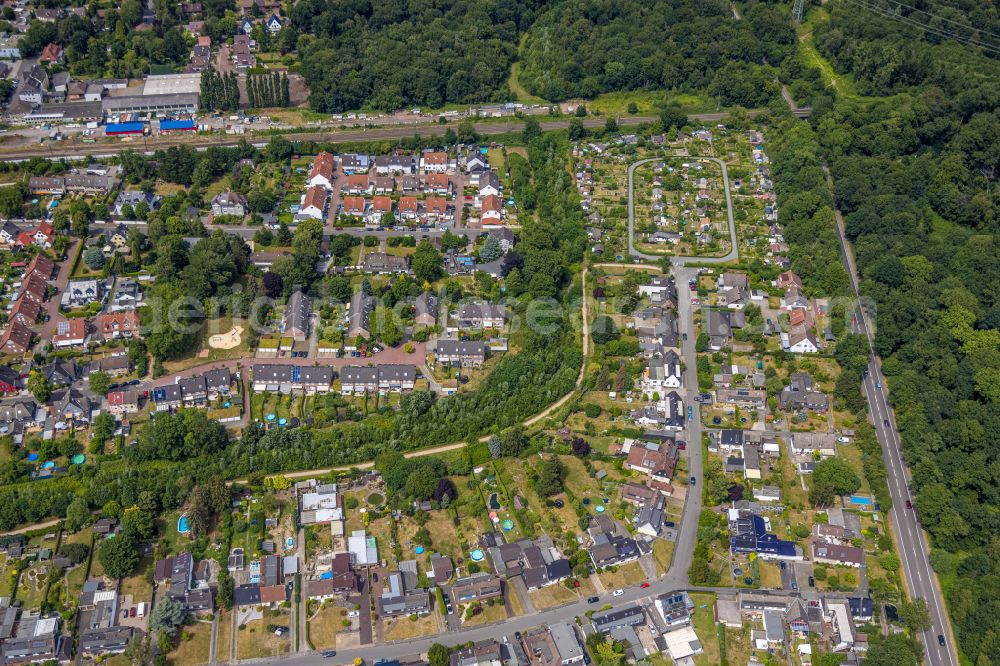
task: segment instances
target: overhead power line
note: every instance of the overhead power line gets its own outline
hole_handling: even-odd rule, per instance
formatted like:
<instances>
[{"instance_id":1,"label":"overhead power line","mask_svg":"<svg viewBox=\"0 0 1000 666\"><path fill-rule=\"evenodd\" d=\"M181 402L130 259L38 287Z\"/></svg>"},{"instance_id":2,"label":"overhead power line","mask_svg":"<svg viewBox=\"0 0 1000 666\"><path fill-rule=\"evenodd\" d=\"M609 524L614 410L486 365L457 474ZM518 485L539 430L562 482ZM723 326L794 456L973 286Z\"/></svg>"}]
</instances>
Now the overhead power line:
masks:
<instances>
[{"instance_id":1,"label":"overhead power line","mask_svg":"<svg viewBox=\"0 0 1000 666\"><path fill-rule=\"evenodd\" d=\"M883 6L872 0L845 0L849 3L895 21L917 28L945 39L951 39L968 46L974 46L994 54L1000 55L1000 43L983 40L973 36L956 32L953 29L927 23L911 16L898 13L891 8ZM900 3L894 3L896 8L905 7ZM931 18L945 20L940 17L928 14ZM972 28L971 30L977 33L983 32Z\"/></svg>"}]
</instances>

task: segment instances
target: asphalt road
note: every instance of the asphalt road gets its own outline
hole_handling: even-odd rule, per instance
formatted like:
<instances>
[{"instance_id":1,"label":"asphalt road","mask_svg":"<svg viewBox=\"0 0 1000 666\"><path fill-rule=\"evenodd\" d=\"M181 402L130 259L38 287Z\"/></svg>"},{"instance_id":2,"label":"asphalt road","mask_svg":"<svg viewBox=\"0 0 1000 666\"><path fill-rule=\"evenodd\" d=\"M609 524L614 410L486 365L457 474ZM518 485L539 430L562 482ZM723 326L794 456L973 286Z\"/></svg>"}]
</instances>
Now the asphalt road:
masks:
<instances>
[{"instance_id":1,"label":"asphalt road","mask_svg":"<svg viewBox=\"0 0 1000 666\"><path fill-rule=\"evenodd\" d=\"M738 258L738 249L730 186L728 176L727 165L720 159L708 157L698 157L692 156L691 160L700 160L711 161L720 165L726 200L731 249L727 254L721 257L685 257L675 256L670 258L675 266L680 266L690 262L709 263L725 263ZM656 261L667 255L663 255L644 253L637 250L634 245L634 171L641 165L662 160L664 158L647 158L635 162L629 165L627 172L628 182L628 249L630 256Z\"/></svg>"},{"instance_id":2,"label":"asphalt road","mask_svg":"<svg viewBox=\"0 0 1000 666\"><path fill-rule=\"evenodd\" d=\"M929 608L932 627L920 635L924 647L926 664L957 666L958 660L944 602L934 573L929 564L928 546L916 512L906 507L906 501L912 500L908 487L909 472L903 460L900 436L895 426L895 416L887 398L887 384L881 370L881 359L875 354L873 331L868 312L861 305L857 273L850 247L843 232L843 220L840 212L836 211L837 229L841 247L842 260L848 270L853 290L858 303L854 315L854 331L867 336L871 350L868 372L862 384L878 440L881 446L887 473L887 482L893 505L889 514L895 533L905 584L911 599L923 598ZM938 636L945 636L945 646L939 643Z\"/></svg>"}]
</instances>

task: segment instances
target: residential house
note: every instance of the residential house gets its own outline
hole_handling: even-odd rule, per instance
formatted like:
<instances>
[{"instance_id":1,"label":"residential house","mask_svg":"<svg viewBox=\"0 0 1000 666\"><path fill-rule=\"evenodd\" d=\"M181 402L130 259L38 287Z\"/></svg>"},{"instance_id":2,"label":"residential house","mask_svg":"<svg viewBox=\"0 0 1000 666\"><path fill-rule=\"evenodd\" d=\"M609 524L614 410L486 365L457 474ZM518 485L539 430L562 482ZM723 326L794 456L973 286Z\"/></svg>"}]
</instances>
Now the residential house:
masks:
<instances>
[{"instance_id":1,"label":"residential house","mask_svg":"<svg viewBox=\"0 0 1000 666\"><path fill-rule=\"evenodd\" d=\"M17 321L11 321L0 336L0 350L5 354L24 354L30 347L33 334L29 328Z\"/></svg>"},{"instance_id":2,"label":"residential house","mask_svg":"<svg viewBox=\"0 0 1000 666\"><path fill-rule=\"evenodd\" d=\"M260 364L253 366L253 391L258 392L265 392L288 394L295 392L301 392L307 395L328 393L333 380L333 369L328 366L303 366L279 364Z\"/></svg>"},{"instance_id":3,"label":"residential house","mask_svg":"<svg viewBox=\"0 0 1000 666\"><path fill-rule=\"evenodd\" d=\"M790 333L781 335L782 341L782 347L787 351L792 353L807 354L817 353L819 350L819 344L811 330L804 325L798 325Z\"/></svg>"},{"instance_id":4,"label":"residential house","mask_svg":"<svg viewBox=\"0 0 1000 666\"><path fill-rule=\"evenodd\" d=\"M503 203L499 197L495 195L487 195L481 199L480 216L480 222L483 226L494 225L501 225L504 215Z\"/></svg>"},{"instance_id":5,"label":"residential house","mask_svg":"<svg viewBox=\"0 0 1000 666\"><path fill-rule=\"evenodd\" d=\"M343 194L366 196L372 194L373 186L373 180L366 174L352 174L347 176L346 181L341 188Z\"/></svg>"},{"instance_id":6,"label":"residential house","mask_svg":"<svg viewBox=\"0 0 1000 666\"><path fill-rule=\"evenodd\" d=\"M457 310L456 325L458 329L467 330L481 329L485 330L500 329L504 328L506 311L503 305L496 304L480 301L474 301L461 304Z\"/></svg>"},{"instance_id":7,"label":"residential house","mask_svg":"<svg viewBox=\"0 0 1000 666\"><path fill-rule=\"evenodd\" d=\"M499 598L503 596L502 583L499 577L489 573L481 572L456 580L452 587L452 592L456 604L465 604L477 601L485 601L492 598Z\"/></svg>"},{"instance_id":8,"label":"residential house","mask_svg":"<svg viewBox=\"0 0 1000 666\"><path fill-rule=\"evenodd\" d=\"M92 279L86 279L82 280L76 280L69 282L62 296L61 305L64 308L79 308L87 306L91 303L103 300L104 294L104 286L102 282Z\"/></svg>"},{"instance_id":9,"label":"residential house","mask_svg":"<svg viewBox=\"0 0 1000 666\"><path fill-rule=\"evenodd\" d=\"M386 156L377 156L374 160L374 165L376 172L383 175L394 174L404 175L411 174L415 174L417 169L417 159L410 155L395 154Z\"/></svg>"},{"instance_id":10,"label":"residential house","mask_svg":"<svg viewBox=\"0 0 1000 666\"><path fill-rule=\"evenodd\" d=\"M0 365L0 393L5 394L18 392L23 384L20 374L9 367L5 365Z\"/></svg>"},{"instance_id":11,"label":"residential house","mask_svg":"<svg viewBox=\"0 0 1000 666\"><path fill-rule=\"evenodd\" d=\"M450 196L453 191L451 182L448 176L443 173L431 173L426 176L426 190L427 192L443 196Z\"/></svg>"},{"instance_id":12,"label":"residential house","mask_svg":"<svg viewBox=\"0 0 1000 666\"><path fill-rule=\"evenodd\" d=\"M501 228L491 229L487 233L497 239L501 252L505 254L513 248L516 242L516 236L508 227L502 227Z\"/></svg>"},{"instance_id":13,"label":"residential house","mask_svg":"<svg viewBox=\"0 0 1000 666\"><path fill-rule=\"evenodd\" d=\"M709 348L713 351L719 351L728 345L732 338L732 331L736 328L743 328L745 324L744 313L740 310L724 310L717 308L707 308L707 332L709 336Z\"/></svg>"},{"instance_id":14,"label":"residential house","mask_svg":"<svg viewBox=\"0 0 1000 666\"><path fill-rule=\"evenodd\" d=\"M51 401L53 413L55 417L68 420L89 422L92 414L98 406L95 402L75 389L67 388L53 393Z\"/></svg>"},{"instance_id":15,"label":"residential house","mask_svg":"<svg viewBox=\"0 0 1000 666\"><path fill-rule=\"evenodd\" d=\"M801 560L802 556L794 542L782 540L769 531L769 522L763 517L752 512L734 509L729 509L728 518L731 551L735 553L755 553L760 557L766 559L793 560Z\"/></svg>"},{"instance_id":16,"label":"residential house","mask_svg":"<svg viewBox=\"0 0 1000 666\"><path fill-rule=\"evenodd\" d=\"M430 598L427 589L416 588L416 570L413 571L412 581L408 581L403 571L394 572L386 575L383 585L383 590L378 600L379 613L384 617L391 617L415 615L422 615L430 612ZM407 582L412 583L412 587L408 586ZM402 561L399 567L403 567Z\"/></svg>"},{"instance_id":17,"label":"residential house","mask_svg":"<svg viewBox=\"0 0 1000 666\"><path fill-rule=\"evenodd\" d=\"M434 343L433 358L434 362L453 367L481 367L485 361L486 355L486 344L482 341L438 340Z\"/></svg>"},{"instance_id":18,"label":"residential house","mask_svg":"<svg viewBox=\"0 0 1000 666\"><path fill-rule=\"evenodd\" d=\"M383 252L370 252L365 254L359 267L362 272L370 274L384 275L405 273L409 273L409 267L407 258L403 256L394 255Z\"/></svg>"},{"instance_id":19,"label":"residential house","mask_svg":"<svg viewBox=\"0 0 1000 666\"><path fill-rule=\"evenodd\" d=\"M129 339L135 337L140 337L140 320L138 315L134 310L110 312L109 314L98 315L94 320L96 334L105 340L120 339Z\"/></svg>"},{"instance_id":20,"label":"residential house","mask_svg":"<svg viewBox=\"0 0 1000 666\"><path fill-rule=\"evenodd\" d=\"M241 218L246 215L248 205L247 198L242 194L238 192L228 191L223 191L211 199L211 207L213 215L218 216L226 215L237 216Z\"/></svg>"},{"instance_id":21,"label":"residential house","mask_svg":"<svg viewBox=\"0 0 1000 666\"><path fill-rule=\"evenodd\" d=\"M82 378L82 369L74 359L65 360L57 359L51 363L42 367L39 371L49 384L54 387L63 386L69 386Z\"/></svg>"},{"instance_id":22,"label":"residential house","mask_svg":"<svg viewBox=\"0 0 1000 666\"><path fill-rule=\"evenodd\" d=\"M666 389L680 388L682 381L682 373L680 357L673 350L669 350L662 357L649 360L640 381L640 387L643 392L648 393L660 392Z\"/></svg>"},{"instance_id":23,"label":"residential house","mask_svg":"<svg viewBox=\"0 0 1000 666\"><path fill-rule=\"evenodd\" d=\"M352 297L348 317L348 337L353 339L359 336L366 338L371 338L371 327L369 321L370 316L375 306L374 298L365 294L359 290Z\"/></svg>"},{"instance_id":24,"label":"residential house","mask_svg":"<svg viewBox=\"0 0 1000 666\"><path fill-rule=\"evenodd\" d=\"M306 184L309 187L321 186L332 192L335 178L335 168L333 155L324 151L317 154L315 159Z\"/></svg>"},{"instance_id":25,"label":"residential house","mask_svg":"<svg viewBox=\"0 0 1000 666\"><path fill-rule=\"evenodd\" d=\"M630 626L634 626L646 624L646 616L639 604L630 604L605 611L600 611L592 615L590 619L595 630L606 635L616 628Z\"/></svg>"},{"instance_id":26,"label":"residential house","mask_svg":"<svg viewBox=\"0 0 1000 666\"><path fill-rule=\"evenodd\" d=\"M449 158L448 153L441 151L426 151L421 154L420 163L420 168L426 173L443 173L455 167L454 161Z\"/></svg>"},{"instance_id":27,"label":"residential house","mask_svg":"<svg viewBox=\"0 0 1000 666\"><path fill-rule=\"evenodd\" d=\"M303 341L309 337L311 313L311 301L301 290L297 290L289 297L283 312L281 328L283 336L291 336L294 340Z\"/></svg>"},{"instance_id":28,"label":"residential house","mask_svg":"<svg viewBox=\"0 0 1000 666\"><path fill-rule=\"evenodd\" d=\"M111 313L126 311L132 311L143 305L143 296L141 288L138 282L127 278L125 279L120 279L116 282L114 291L108 308Z\"/></svg>"},{"instance_id":29,"label":"residential house","mask_svg":"<svg viewBox=\"0 0 1000 666\"><path fill-rule=\"evenodd\" d=\"M54 345L58 348L62 348L82 345L86 342L87 334L86 320L82 318L73 318L71 319L62 319L56 323L55 332L52 339Z\"/></svg>"},{"instance_id":30,"label":"residential house","mask_svg":"<svg viewBox=\"0 0 1000 666\"><path fill-rule=\"evenodd\" d=\"M783 389L779 395L779 405L782 411L796 411L807 410L825 413L829 407L829 395L814 389L812 379L807 373L797 373L792 375L790 384Z\"/></svg>"},{"instance_id":31,"label":"residential house","mask_svg":"<svg viewBox=\"0 0 1000 666\"><path fill-rule=\"evenodd\" d=\"M455 206L443 197L427 197L424 202L426 215L428 223L447 223L454 220L455 212Z\"/></svg>"},{"instance_id":32,"label":"residential house","mask_svg":"<svg viewBox=\"0 0 1000 666\"><path fill-rule=\"evenodd\" d=\"M307 191L297 214L314 219L322 220L326 215L326 210L328 199L328 191L321 185L311 186Z\"/></svg>"},{"instance_id":33,"label":"residential house","mask_svg":"<svg viewBox=\"0 0 1000 666\"><path fill-rule=\"evenodd\" d=\"M119 389L107 393L108 412L118 416L125 414L137 412L139 408L138 399L138 392L134 389Z\"/></svg>"},{"instance_id":34,"label":"residential house","mask_svg":"<svg viewBox=\"0 0 1000 666\"><path fill-rule=\"evenodd\" d=\"M416 197L410 196L404 196L400 198L397 208L399 220L407 222L415 222L420 218L423 208L422 203Z\"/></svg>"},{"instance_id":35,"label":"residential house","mask_svg":"<svg viewBox=\"0 0 1000 666\"><path fill-rule=\"evenodd\" d=\"M843 566L860 567L864 565L865 555L863 548L814 539L810 541L811 555L814 562L818 563Z\"/></svg>"},{"instance_id":36,"label":"residential house","mask_svg":"<svg viewBox=\"0 0 1000 666\"><path fill-rule=\"evenodd\" d=\"M354 217L365 217L368 210L368 204L366 199L362 197L353 196L343 197L342 206L342 214Z\"/></svg>"},{"instance_id":37,"label":"residential house","mask_svg":"<svg viewBox=\"0 0 1000 666\"><path fill-rule=\"evenodd\" d=\"M439 310L439 299L429 291L425 291L416 298L414 304L415 319L414 320L415 325L422 326L436 326Z\"/></svg>"},{"instance_id":38,"label":"residential house","mask_svg":"<svg viewBox=\"0 0 1000 666\"><path fill-rule=\"evenodd\" d=\"M10 311L8 321L17 322L27 327L33 326L37 321L42 309L38 301L27 297L21 297L15 301Z\"/></svg>"},{"instance_id":39,"label":"residential house","mask_svg":"<svg viewBox=\"0 0 1000 666\"><path fill-rule=\"evenodd\" d=\"M626 530L605 514L599 514L590 518L588 533L591 537L592 543L588 550L593 565L598 568L622 564L637 559L640 554L638 545Z\"/></svg>"},{"instance_id":40,"label":"residential house","mask_svg":"<svg viewBox=\"0 0 1000 666\"><path fill-rule=\"evenodd\" d=\"M669 482L675 470L678 458L678 452L673 441L669 441L661 443L651 442L634 442L628 448L624 466L631 470L643 473L650 477L654 476L663 481Z\"/></svg>"},{"instance_id":41,"label":"residential house","mask_svg":"<svg viewBox=\"0 0 1000 666\"><path fill-rule=\"evenodd\" d=\"M356 154L345 154L340 157L341 161L341 167L345 174L368 173L371 162L368 155Z\"/></svg>"},{"instance_id":42,"label":"residential house","mask_svg":"<svg viewBox=\"0 0 1000 666\"><path fill-rule=\"evenodd\" d=\"M501 193L501 186L499 177L493 170L482 172L477 179L478 195L483 198L491 196L499 197Z\"/></svg>"}]
</instances>

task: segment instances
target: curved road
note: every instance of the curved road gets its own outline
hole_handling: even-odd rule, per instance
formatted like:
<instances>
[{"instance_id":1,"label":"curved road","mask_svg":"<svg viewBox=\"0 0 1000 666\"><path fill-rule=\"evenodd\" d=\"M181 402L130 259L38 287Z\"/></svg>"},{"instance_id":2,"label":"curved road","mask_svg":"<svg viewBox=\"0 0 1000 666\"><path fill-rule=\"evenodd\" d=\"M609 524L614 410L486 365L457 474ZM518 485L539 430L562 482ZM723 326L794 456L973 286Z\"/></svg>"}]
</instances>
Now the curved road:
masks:
<instances>
[{"instance_id":1,"label":"curved road","mask_svg":"<svg viewBox=\"0 0 1000 666\"><path fill-rule=\"evenodd\" d=\"M628 179L628 249L630 256L656 261L666 256L671 256L672 263L676 266L682 266L692 262L713 264L726 263L738 258L738 249L731 194L728 176L727 166L721 159L709 157L698 157L692 156L691 160L701 160L713 162L720 165L726 199L731 248L727 254L721 257L694 257L674 256L663 254L651 254L638 251L634 245L634 173L636 169L644 164L663 160L665 158L646 158L635 162L629 165L627 173Z\"/></svg>"}]
</instances>

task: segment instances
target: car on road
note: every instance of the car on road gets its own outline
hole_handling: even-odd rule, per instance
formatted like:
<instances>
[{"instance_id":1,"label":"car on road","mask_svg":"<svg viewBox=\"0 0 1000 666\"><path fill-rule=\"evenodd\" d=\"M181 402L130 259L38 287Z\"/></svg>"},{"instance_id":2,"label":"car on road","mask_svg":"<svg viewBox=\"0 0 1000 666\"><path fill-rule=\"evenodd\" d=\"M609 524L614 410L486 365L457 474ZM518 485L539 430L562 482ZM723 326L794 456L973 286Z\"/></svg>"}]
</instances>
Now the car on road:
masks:
<instances>
[{"instance_id":1,"label":"car on road","mask_svg":"<svg viewBox=\"0 0 1000 666\"><path fill-rule=\"evenodd\" d=\"M679 450L685 450L686 448L686 441L682 440L677 440L676 443L676 448Z\"/></svg>"},{"instance_id":2,"label":"car on road","mask_svg":"<svg viewBox=\"0 0 1000 666\"><path fill-rule=\"evenodd\" d=\"M692 486L696 485L696 477L691 477L689 482Z\"/></svg>"},{"instance_id":3,"label":"car on road","mask_svg":"<svg viewBox=\"0 0 1000 666\"><path fill-rule=\"evenodd\" d=\"M328 650L321 653L324 658L331 658L336 656L336 651L332 650Z\"/></svg>"},{"instance_id":4,"label":"car on road","mask_svg":"<svg viewBox=\"0 0 1000 666\"><path fill-rule=\"evenodd\" d=\"M690 301L690 302L692 305L696 305L700 304L700 300L696 297L692 297Z\"/></svg>"},{"instance_id":5,"label":"car on road","mask_svg":"<svg viewBox=\"0 0 1000 666\"><path fill-rule=\"evenodd\" d=\"M911 509L913 508L911 500L906 500L906 507L907 509Z\"/></svg>"},{"instance_id":6,"label":"car on road","mask_svg":"<svg viewBox=\"0 0 1000 666\"><path fill-rule=\"evenodd\" d=\"M624 590L619 588L620 589L617 589L612 592L612 596L615 597L623 596L624 594Z\"/></svg>"},{"instance_id":7,"label":"car on road","mask_svg":"<svg viewBox=\"0 0 1000 666\"><path fill-rule=\"evenodd\" d=\"M451 603L447 601L446 606L446 611L449 615L453 613L453 608Z\"/></svg>"},{"instance_id":8,"label":"car on road","mask_svg":"<svg viewBox=\"0 0 1000 666\"><path fill-rule=\"evenodd\" d=\"M688 406L688 419L689 421L693 421L693 408L692 406Z\"/></svg>"},{"instance_id":9,"label":"car on road","mask_svg":"<svg viewBox=\"0 0 1000 666\"><path fill-rule=\"evenodd\" d=\"M377 573L373 572L371 577L373 582L378 582L379 578Z\"/></svg>"},{"instance_id":10,"label":"car on road","mask_svg":"<svg viewBox=\"0 0 1000 666\"><path fill-rule=\"evenodd\" d=\"M875 384L876 389L882 390L882 385L880 381L876 381Z\"/></svg>"},{"instance_id":11,"label":"car on road","mask_svg":"<svg viewBox=\"0 0 1000 666\"><path fill-rule=\"evenodd\" d=\"M682 339L683 341L687 341L688 337L686 333L682 333Z\"/></svg>"},{"instance_id":12,"label":"car on road","mask_svg":"<svg viewBox=\"0 0 1000 666\"><path fill-rule=\"evenodd\" d=\"M649 587L650 585L648 581L644 581L639 587L644 589Z\"/></svg>"},{"instance_id":13,"label":"car on road","mask_svg":"<svg viewBox=\"0 0 1000 666\"><path fill-rule=\"evenodd\" d=\"M588 597L587 602L588 603L596 603L600 600L599 596L590 596L592 597Z\"/></svg>"},{"instance_id":14,"label":"car on road","mask_svg":"<svg viewBox=\"0 0 1000 666\"><path fill-rule=\"evenodd\" d=\"M937 638L938 638L938 642L940 646L945 646L946 642L944 636L940 633Z\"/></svg>"},{"instance_id":15,"label":"car on road","mask_svg":"<svg viewBox=\"0 0 1000 666\"><path fill-rule=\"evenodd\" d=\"M780 569L783 570L787 569L787 564L785 561L781 561L780 564Z\"/></svg>"},{"instance_id":16,"label":"car on road","mask_svg":"<svg viewBox=\"0 0 1000 666\"><path fill-rule=\"evenodd\" d=\"M797 591L798 590L798 586L796 581L793 580L791 583L791 588L793 591Z\"/></svg>"},{"instance_id":17,"label":"car on road","mask_svg":"<svg viewBox=\"0 0 1000 666\"><path fill-rule=\"evenodd\" d=\"M884 426L887 427L891 427L890 422L888 419L884 419Z\"/></svg>"},{"instance_id":18,"label":"car on road","mask_svg":"<svg viewBox=\"0 0 1000 666\"><path fill-rule=\"evenodd\" d=\"M136 379L129 381L128 384L130 386L136 386L140 384L140 380Z\"/></svg>"}]
</instances>

